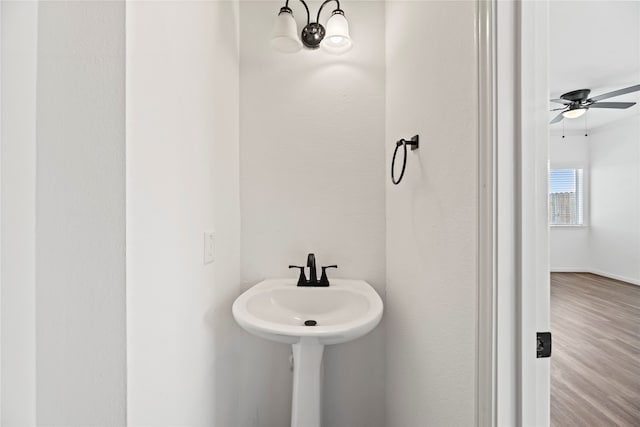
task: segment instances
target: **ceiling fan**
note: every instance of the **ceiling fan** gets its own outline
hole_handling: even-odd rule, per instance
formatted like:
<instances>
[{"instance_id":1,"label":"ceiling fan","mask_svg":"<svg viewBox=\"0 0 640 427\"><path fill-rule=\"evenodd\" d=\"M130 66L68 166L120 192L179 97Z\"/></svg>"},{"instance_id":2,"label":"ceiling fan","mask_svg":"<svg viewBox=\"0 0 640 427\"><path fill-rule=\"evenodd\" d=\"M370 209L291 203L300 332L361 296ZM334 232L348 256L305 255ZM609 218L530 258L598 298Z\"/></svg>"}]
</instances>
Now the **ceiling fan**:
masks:
<instances>
[{"instance_id":1,"label":"ceiling fan","mask_svg":"<svg viewBox=\"0 0 640 427\"><path fill-rule=\"evenodd\" d=\"M571 91L561 95L559 99L552 99L549 101L565 105L562 107L550 111L556 111L563 110L549 123L553 124L561 121L565 118L576 118L582 116L588 109L593 108L618 109L625 109L637 104L634 102L599 102L602 100L638 91L640 91L640 84L603 94L589 99L590 89L582 89Z\"/></svg>"}]
</instances>

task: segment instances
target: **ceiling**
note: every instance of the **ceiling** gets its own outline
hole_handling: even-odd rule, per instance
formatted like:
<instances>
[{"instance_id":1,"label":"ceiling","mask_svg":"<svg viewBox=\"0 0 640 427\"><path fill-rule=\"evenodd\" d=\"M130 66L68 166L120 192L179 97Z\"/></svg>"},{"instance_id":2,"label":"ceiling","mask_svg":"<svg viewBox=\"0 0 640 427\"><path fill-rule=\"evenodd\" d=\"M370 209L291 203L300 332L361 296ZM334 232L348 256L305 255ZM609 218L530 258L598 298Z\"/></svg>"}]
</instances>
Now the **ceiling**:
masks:
<instances>
[{"instance_id":1,"label":"ceiling","mask_svg":"<svg viewBox=\"0 0 640 427\"><path fill-rule=\"evenodd\" d=\"M559 98L561 94L574 90L588 88L593 96L634 85L640 84L640 1L624 1L616 0L598 1L576 0L566 1L553 0L550 2L549 81L551 98ZM640 91L606 100L613 102L631 101L639 104L625 110L590 109L582 118L564 120L559 123L550 125L552 130L562 130L563 122L565 130L585 130L585 119L589 130L632 115L640 115ZM552 108L559 108L560 104L551 103ZM550 120L558 113L553 111L550 115Z\"/></svg>"}]
</instances>

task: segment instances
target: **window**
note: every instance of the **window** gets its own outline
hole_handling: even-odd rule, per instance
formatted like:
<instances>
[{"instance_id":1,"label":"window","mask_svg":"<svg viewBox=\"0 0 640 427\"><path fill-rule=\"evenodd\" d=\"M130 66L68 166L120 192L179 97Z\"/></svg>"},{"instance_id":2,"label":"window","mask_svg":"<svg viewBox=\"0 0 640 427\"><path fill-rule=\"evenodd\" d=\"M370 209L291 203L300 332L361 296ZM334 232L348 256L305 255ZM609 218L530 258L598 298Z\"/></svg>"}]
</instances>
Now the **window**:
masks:
<instances>
[{"instance_id":1,"label":"window","mask_svg":"<svg viewBox=\"0 0 640 427\"><path fill-rule=\"evenodd\" d=\"M549 225L584 225L583 205L584 201L583 188L583 169L551 169L549 176Z\"/></svg>"}]
</instances>

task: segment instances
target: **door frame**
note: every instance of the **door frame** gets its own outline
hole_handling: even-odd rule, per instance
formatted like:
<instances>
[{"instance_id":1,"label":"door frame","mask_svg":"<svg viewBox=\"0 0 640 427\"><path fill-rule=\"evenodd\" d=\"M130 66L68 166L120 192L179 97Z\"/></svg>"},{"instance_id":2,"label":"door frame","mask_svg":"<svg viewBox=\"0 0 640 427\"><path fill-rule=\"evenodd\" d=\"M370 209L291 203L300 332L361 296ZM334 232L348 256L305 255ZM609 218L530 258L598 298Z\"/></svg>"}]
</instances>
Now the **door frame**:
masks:
<instances>
[{"instance_id":1,"label":"door frame","mask_svg":"<svg viewBox=\"0 0 640 427\"><path fill-rule=\"evenodd\" d=\"M547 213L548 135L548 0L477 0L478 66L479 203L478 228L478 295L477 426L550 426L550 359L536 359L536 331L549 331L549 258Z\"/></svg>"}]
</instances>

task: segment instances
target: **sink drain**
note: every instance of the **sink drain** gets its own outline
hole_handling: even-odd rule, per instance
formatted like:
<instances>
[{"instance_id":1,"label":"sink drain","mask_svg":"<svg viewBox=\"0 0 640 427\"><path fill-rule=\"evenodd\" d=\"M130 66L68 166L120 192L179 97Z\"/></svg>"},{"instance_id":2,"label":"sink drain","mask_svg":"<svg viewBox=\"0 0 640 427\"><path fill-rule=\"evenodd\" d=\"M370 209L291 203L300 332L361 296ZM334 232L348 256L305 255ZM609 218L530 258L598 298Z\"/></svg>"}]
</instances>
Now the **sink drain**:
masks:
<instances>
[{"instance_id":1,"label":"sink drain","mask_svg":"<svg viewBox=\"0 0 640 427\"><path fill-rule=\"evenodd\" d=\"M316 326L317 324L318 323L314 320L306 320L304 323L305 326Z\"/></svg>"}]
</instances>

